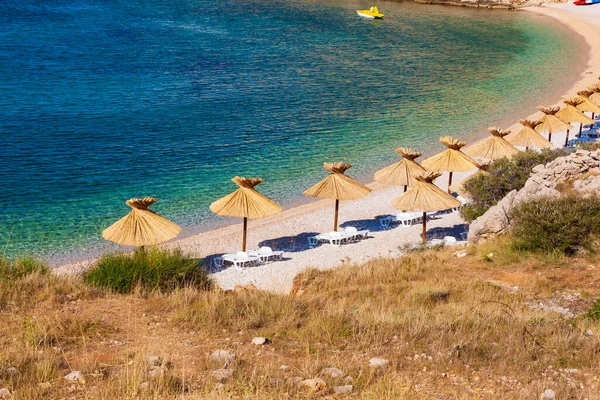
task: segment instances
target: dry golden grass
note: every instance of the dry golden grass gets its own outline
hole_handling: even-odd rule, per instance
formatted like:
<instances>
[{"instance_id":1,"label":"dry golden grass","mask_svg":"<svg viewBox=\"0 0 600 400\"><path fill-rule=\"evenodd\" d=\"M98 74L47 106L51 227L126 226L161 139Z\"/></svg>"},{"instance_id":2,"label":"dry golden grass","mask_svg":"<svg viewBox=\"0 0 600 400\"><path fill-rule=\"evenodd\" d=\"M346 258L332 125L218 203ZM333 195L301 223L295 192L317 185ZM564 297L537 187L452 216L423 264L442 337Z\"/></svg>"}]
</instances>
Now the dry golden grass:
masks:
<instances>
[{"instance_id":1,"label":"dry golden grass","mask_svg":"<svg viewBox=\"0 0 600 400\"><path fill-rule=\"evenodd\" d=\"M323 367L336 367L352 378L353 392L348 398L381 399L534 399L546 388L554 389L558 398L599 398L600 324L580 316L600 294L600 256L592 254L574 258L525 255L512 252L502 239L469 249L467 258L452 257L452 249L432 250L411 253L400 259L380 258L364 265L350 265L324 272L310 270L297 277L294 294L276 295L250 289L204 292L189 288L166 294L113 295L90 289L77 280L38 275L29 276L11 284L0 281L0 387L8 387L17 399L57 398L116 399L135 398L246 399L314 398L332 396L332 386L347 384L343 376L336 379L319 375ZM222 366L207 359L215 349L227 349L237 355L233 376L218 390L210 373ZM293 383L292 377L310 378L321 376L328 385L322 392L309 393ZM165 361L157 377L149 377L148 355L160 355ZM86 376L86 384L68 384L62 377L72 370L81 370ZM379 369L369 368L368 360L373 357L387 358L391 364ZM538 308L540 304L568 308L572 316ZM273 342L263 347L251 344L253 336L267 336ZM11 375L7 368L16 367L21 374ZM595 336L583 334L591 329Z\"/></svg>"}]
</instances>

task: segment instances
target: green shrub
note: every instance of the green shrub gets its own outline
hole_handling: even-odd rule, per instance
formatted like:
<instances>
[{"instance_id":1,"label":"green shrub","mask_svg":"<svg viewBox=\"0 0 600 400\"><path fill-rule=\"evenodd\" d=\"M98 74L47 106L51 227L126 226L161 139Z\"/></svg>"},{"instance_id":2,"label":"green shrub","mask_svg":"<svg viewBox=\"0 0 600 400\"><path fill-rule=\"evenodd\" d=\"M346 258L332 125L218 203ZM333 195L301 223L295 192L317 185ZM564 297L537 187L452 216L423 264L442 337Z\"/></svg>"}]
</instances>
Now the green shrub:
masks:
<instances>
[{"instance_id":1,"label":"green shrub","mask_svg":"<svg viewBox=\"0 0 600 400\"><path fill-rule=\"evenodd\" d=\"M99 260L96 266L86 272L83 277L85 282L91 285L110 289L119 293L129 293L138 285L147 290L167 291L188 285L201 288L207 288L211 286L211 282L204 269L200 267L201 260L189 258L178 249L174 250L163 250L156 248L145 249L138 249L129 255L121 253L104 255Z\"/></svg>"},{"instance_id":2,"label":"green shrub","mask_svg":"<svg viewBox=\"0 0 600 400\"><path fill-rule=\"evenodd\" d=\"M521 189L529 177L534 167L541 164L545 164L559 157L567 155L562 149L552 150L546 150L539 152L531 150L518 153L510 159L504 158L495 161L489 166L488 170L489 174L478 174L466 180L463 184L463 188L468 194L472 201L472 203L462 208L461 214L465 221L470 222L482 215L491 207L495 205L511 191Z\"/></svg>"},{"instance_id":3,"label":"green shrub","mask_svg":"<svg viewBox=\"0 0 600 400\"><path fill-rule=\"evenodd\" d=\"M34 274L36 273L44 275L48 274L49 268L43 263L32 258L21 258L14 260L0 259L0 280L12 281L20 279L28 275Z\"/></svg>"},{"instance_id":4,"label":"green shrub","mask_svg":"<svg viewBox=\"0 0 600 400\"><path fill-rule=\"evenodd\" d=\"M576 144L576 147L579 149L590 151L595 151L599 149L600 149L600 142L583 142L585 143L580 143Z\"/></svg>"},{"instance_id":5,"label":"green shrub","mask_svg":"<svg viewBox=\"0 0 600 400\"><path fill-rule=\"evenodd\" d=\"M586 312L584 315L584 319L585 318L592 321L596 321L600 320L600 299L596 299L591 306Z\"/></svg>"},{"instance_id":6,"label":"green shrub","mask_svg":"<svg viewBox=\"0 0 600 400\"><path fill-rule=\"evenodd\" d=\"M590 246L593 235L600 233L600 201L597 197L584 198L572 196L557 198L543 198L521 203L511 211L511 216L514 220L512 231L512 244L515 249L529 251L541 251L550 253L557 252L569 255L574 253L578 248Z\"/></svg>"}]
</instances>

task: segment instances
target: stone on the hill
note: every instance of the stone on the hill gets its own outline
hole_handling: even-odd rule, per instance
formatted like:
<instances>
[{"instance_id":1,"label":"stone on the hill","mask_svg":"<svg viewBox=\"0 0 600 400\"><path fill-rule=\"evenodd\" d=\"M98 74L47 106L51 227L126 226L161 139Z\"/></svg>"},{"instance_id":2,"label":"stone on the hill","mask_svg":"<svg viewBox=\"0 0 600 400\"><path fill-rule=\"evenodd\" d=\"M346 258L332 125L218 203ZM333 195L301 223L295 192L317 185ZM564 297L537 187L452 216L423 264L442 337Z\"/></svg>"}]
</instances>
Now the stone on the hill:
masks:
<instances>
[{"instance_id":1,"label":"stone on the hill","mask_svg":"<svg viewBox=\"0 0 600 400\"><path fill-rule=\"evenodd\" d=\"M540 400L554 400L555 398L555 393L554 391L550 389L546 389L540 396Z\"/></svg>"},{"instance_id":2,"label":"stone on the hill","mask_svg":"<svg viewBox=\"0 0 600 400\"><path fill-rule=\"evenodd\" d=\"M11 376L15 376L20 375L20 371L15 367L10 367L6 369L6 375Z\"/></svg>"},{"instance_id":3,"label":"stone on the hill","mask_svg":"<svg viewBox=\"0 0 600 400\"><path fill-rule=\"evenodd\" d=\"M220 349L215 351L210 355L209 359L214 362L219 362L221 363L230 362L234 361L236 356L228 351Z\"/></svg>"},{"instance_id":4,"label":"stone on the hill","mask_svg":"<svg viewBox=\"0 0 600 400\"><path fill-rule=\"evenodd\" d=\"M453 257L454 256L458 258L466 257L467 255L467 250L463 249L464 250L460 250L453 253Z\"/></svg>"},{"instance_id":5,"label":"stone on the hill","mask_svg":"<svg viewBox=\"0 0 600 400\"><path fill-rule=\"evenodd\" d=\"M344 376L344 372L341 370L337 368L325 368L321 371L321 375L327 376L333 378L338 378Z\"/></svg>"},{"instance_id":6,"label":"stone on the hill","mask_svg":"<svg viewBox=\"0 0 600 400\"><path fill-rule=\"evenodd\" d=\"M341 386L337 386L333 387L333 392L337 394L344 394L349 393L353 391L353 386L351 385L345 385Z\"/></svg>"},{"instance_id":7,"label":"stone on the hill","mask_svg":"<svg viewBox=\"0 0 600 400\"><path fill-rule=\"evenodd\" d=\"M252 343L256 345L265 345L270 343L270 341L268 338L262 337L255 337L252 339Z\"/></svg>"},{"instance_id":8,"label":"stone on the hill","mask_svg":"<svg viewBox=\"0 0 600 400\"><path fill-rule=\"evenodd\" d=\"M217 380L218 382L222 383L226 381L233 376L234 370L232 369L226 368L222 368L211 372L211 376Z\"/></svg>"},{"instance_id":9,"label":"stone on the hill","mask_svg":"<svg viewBox=\"0 0 600 400\"><path fill-rule=\"evenodd\" d=\"M161 367L157 366L154 366L150 368L148 372L148 377L155 379L161 377L163 373L163 369Z\"/></svg>"},{"instance_id":10,"label":"stone on the hill","mask_svg":"<svg viewBox=\"0 0 600 400\"><path fill-rule=\"evenodd\" d=\"M151 366L159 366L162 364L162 360L160 356L149 356L147 360L148 364Z\"/></svg>"},{"instance_id":11,"label":"stone on the hill","mask_svg":"<svg viewBox=\"0 0 600 400\"><path fill-rule=\"evenodd\" d=\"M323 390L327 387L326 383L323 379L319 378L315 378L311 379L307 379L300 382L299 381L299 386L305 387L306 388L313 392L315 392Z\"/></svg>"},{"instance_id":12,"label":"stone on the hill","mask_svg":"<svg viewBox=\"0 0 600 400\"><path fill-rule=\"evenodd\" d=\"M85 379L83 373L80 371L73 371L65 376L64 375L64 379L70 382L74 382L78 383L85 384Z\"/></svg>"},{"instance_id":13,"label":"stone on the hill","mask_svg":"<svg viewBox=\"0 0 600 400\"><path fill-rule=\"evenodd\" d=\"M592 330L588 330L583 334L588 337L593 337L594 335L593 331Z\"/></svg>"},{"instance_id":14,"label":"stone on the hill","mask_svg":"<svg viewBox=\"0 0 600 400\"><path fill-rule=\"evenodd\" d=\"M369 366L375 368L381 367L385 366L389 364L389 360L375 357L374 357L369 360Z\"/></svg>"},{"instance_id":15,"label":"stone on the hill","mask_svg":"<svg viewBox=\"0 0 600 400\"><path fill-rule=\"evenodd\" d=\"M9 389L5 387L0 389L0 399L7 399L11 397L12 395Z\"/></svg>"}]
</instances>

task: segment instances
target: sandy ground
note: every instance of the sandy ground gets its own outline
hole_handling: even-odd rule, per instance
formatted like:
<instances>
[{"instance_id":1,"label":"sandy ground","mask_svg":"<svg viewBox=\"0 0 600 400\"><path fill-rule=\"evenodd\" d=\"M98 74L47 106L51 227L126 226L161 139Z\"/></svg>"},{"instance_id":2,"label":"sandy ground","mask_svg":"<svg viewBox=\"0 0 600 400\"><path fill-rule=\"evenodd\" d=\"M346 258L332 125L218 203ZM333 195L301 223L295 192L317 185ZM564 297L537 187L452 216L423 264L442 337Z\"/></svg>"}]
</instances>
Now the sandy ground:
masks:
<instances>
[{"instance_id":1,"label":"sandy ground","mask_svg":"<svg viewBox=\"0 0 600 400\"><path fill-rule=\"evenodd\" d=\"M212 277L224 289L251 283L259 288L276 292L290 292L294 275L307 268L331 269L348 262L362 262L377 257L399 256L406 246L418 243L422 226L397 227L387 230L381 228L377 219L383 216L398 213L390 204L391 200L401 194L402 189L371 182L372 194L360 200L340 203L340 227L352 226L371 230L370 237L360 242L336 247L326 244L313 248L308 248L307 237L332 230L334 201L324 200L292 208L274 216L249 222L248 249L254 249L266 245L286 252L282 261L249 268L242 271L232 267L212 271ZM567 3L545 7L533 7L526 10L551 17L567 25L585 38L589 46L589 61L574 87L563 96L568 97L598 81L600 73L600 6L577 7ZM168 243L165 247L178 247L197 256L211 260L214 256L226 253L234 253L241 248L242 224L236 224L223 228L198 234ZM439 216L428 223L428 238L450 235L459 238L465 227L458 213L447 213ZM57 273L71 273L80 271L94 261L89 260L57 267ZM558 146L564 142L565 136L553 134L553 142ZM445 189L448 177L444 174L438 181L440 187ZM454 183L463 179L469 174L455 174ZM559 104L560 99L543 99L551 104ZM508 129L519 130L521 125L515 124ZM537 117L542 114L538 112L528 117ZM540 104L549 105L541 100Z\"/></svg>"}]
</instances>

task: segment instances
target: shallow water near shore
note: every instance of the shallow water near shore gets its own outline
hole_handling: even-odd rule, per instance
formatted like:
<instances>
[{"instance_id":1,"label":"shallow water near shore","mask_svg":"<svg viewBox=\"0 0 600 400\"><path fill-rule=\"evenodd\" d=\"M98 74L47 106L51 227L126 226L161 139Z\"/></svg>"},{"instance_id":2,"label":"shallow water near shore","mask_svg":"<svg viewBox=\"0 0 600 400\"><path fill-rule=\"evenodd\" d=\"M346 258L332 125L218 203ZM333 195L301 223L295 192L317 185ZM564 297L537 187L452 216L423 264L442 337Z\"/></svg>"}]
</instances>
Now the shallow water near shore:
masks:
<instances>
[{"instance_id":1,"label":"shallow water near shore","mask_svg":"<svg viewBox=\"0 0 600 400\"><path fill-rule=\"evenodd\" d=\"M217 3L168 0L157 3L137 1L56 1L44 3L8 0L0 5L0 178L0 240L8 255L35 254L54 259L102 248L101 231L129 211L124 203L128 198L152 195L160 198L154 209L192 232L220 222L208 209L209 203L235 189L229 179L235 175L264 177L260 190L286 205L302 200L302 191L325 175L321 162L341 160L355 164L348 174L368 181L373 170L397 159L393 149L398 146L411 146L426 153L440 148L438 136L453 135L470 140L483 135L487 126L506 124L528 114L550 93L559 94L577 79L570 72L584 56L579 38L549 19L525 13L427 6L410 3L381 2L377 4L386 17L379 22L356 18L355 10L369 5L350 2L269 2L228 0Z\"/></svg>"}]
</instances>

